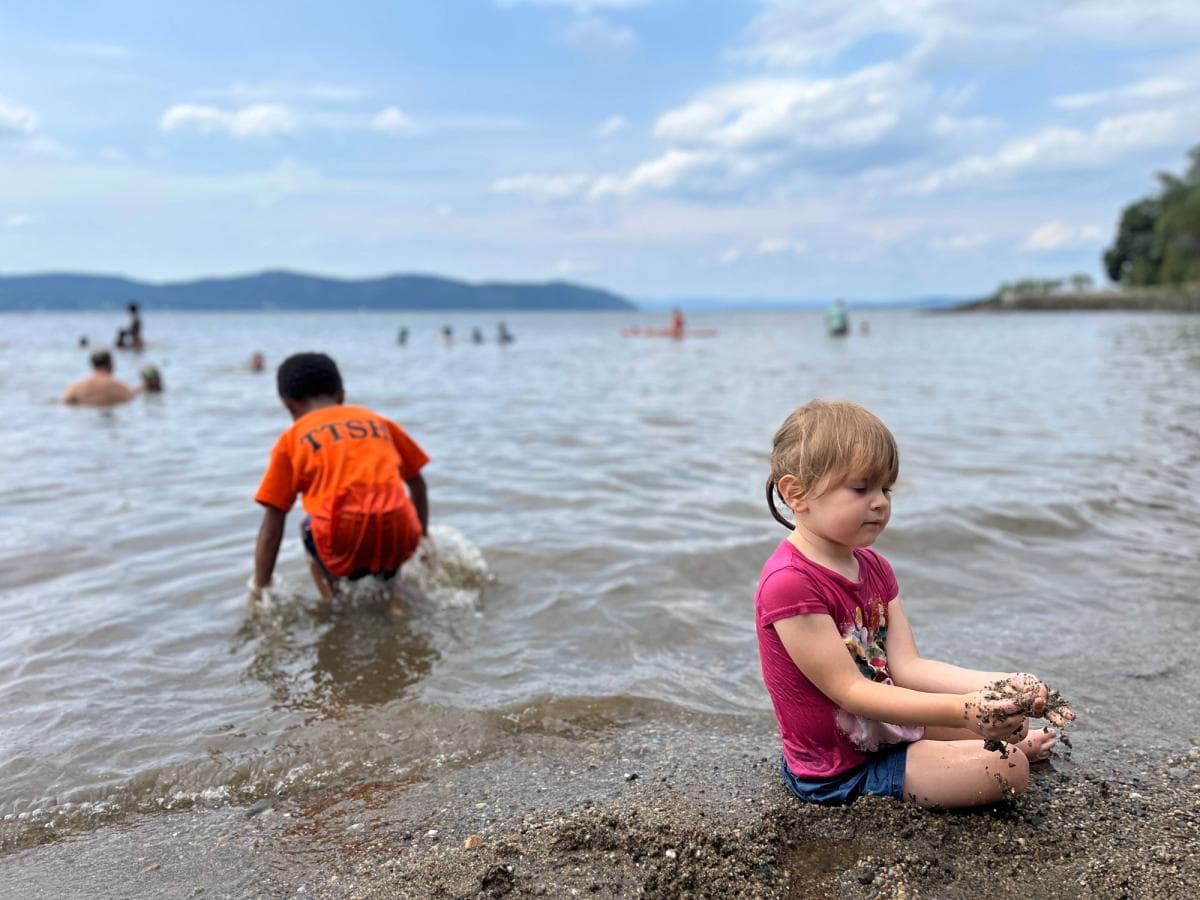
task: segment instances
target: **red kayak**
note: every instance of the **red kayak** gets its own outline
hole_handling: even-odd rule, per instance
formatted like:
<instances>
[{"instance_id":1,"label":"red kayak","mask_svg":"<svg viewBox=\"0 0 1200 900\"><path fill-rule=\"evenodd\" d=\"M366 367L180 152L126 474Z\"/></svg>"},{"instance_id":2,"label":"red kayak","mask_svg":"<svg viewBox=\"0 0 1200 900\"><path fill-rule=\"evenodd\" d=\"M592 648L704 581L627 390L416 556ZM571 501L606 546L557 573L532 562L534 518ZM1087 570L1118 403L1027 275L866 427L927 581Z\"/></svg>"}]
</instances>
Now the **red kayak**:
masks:
<instances>
[{"instance_id":1,"label":"red kayak","mask_svg":"<svg viewBox=\"0 0 1200 900\"><path fill-rule=\"evenodd\" d=\"M621 328L621 336L626 337L658 337L682 339L687 338L709 338L716 337L718 333L714 328L686 329L681 335L668 326L629 326Z\"/></svg>"}]
</instances>

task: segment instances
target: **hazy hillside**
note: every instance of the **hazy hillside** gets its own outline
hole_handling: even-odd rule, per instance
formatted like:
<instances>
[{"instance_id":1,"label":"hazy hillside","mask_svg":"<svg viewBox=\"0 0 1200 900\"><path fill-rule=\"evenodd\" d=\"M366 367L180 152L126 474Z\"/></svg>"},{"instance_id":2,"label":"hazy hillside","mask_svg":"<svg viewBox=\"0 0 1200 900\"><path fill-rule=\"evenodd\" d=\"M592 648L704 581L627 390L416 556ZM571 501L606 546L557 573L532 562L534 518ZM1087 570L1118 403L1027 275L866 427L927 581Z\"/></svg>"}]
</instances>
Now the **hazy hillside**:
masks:
<instances>
[{"instance_id":1,"label":"hazy hillside","mask_svg":"<svg viewBox=\"0 0 1200 900\"><path fill-rule=\"evenodd\" d=\"M0 276L0 311L115 308L134 300L153 308L191 310L226 309L246 310L263 309L563 310L633 309L635 304L613 293L564 282L473 284L430 276L407 275L352 281L286 272L267 272L248 276L156 284L116 277L75 274Z\"/></svg>"}]
</instances>

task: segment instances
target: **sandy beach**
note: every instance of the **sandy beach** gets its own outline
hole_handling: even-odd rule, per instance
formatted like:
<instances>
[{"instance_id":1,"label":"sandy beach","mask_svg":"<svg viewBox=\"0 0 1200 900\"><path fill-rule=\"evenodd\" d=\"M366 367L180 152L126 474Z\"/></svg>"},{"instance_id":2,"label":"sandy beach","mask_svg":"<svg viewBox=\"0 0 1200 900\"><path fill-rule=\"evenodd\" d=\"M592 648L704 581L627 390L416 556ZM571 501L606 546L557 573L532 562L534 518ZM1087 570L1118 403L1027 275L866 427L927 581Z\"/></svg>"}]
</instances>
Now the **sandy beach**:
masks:
<instances>
[{"instance_id":1,"label":"sandy beach","mask_svg":"<svg viewBox=\"0 0 1200 900\"><path fill-rule=\"evenodd\" d=\"M1101 763L1077 764L1061 756L1037 767L1027 794L992 810L935 813L885 799L865 799L845 809L804 806L785 792L778 779L776 738L767 720L748 728L702 717L685 726L647 722L610 734L539 734L519 752L484 757L445 776L414 784L368 782L327 794L269 799L248 807L190 810L114 823L97 831L7 855L0 864L5 897L311 897L334 898L439 897L938 897L1177 897L1189 894L1200 875L1200 861L1193 851L1200 829L1200 749L1183 747L1177 755L1149 757L1117 750Z\"/></svg>"}]
</instances>

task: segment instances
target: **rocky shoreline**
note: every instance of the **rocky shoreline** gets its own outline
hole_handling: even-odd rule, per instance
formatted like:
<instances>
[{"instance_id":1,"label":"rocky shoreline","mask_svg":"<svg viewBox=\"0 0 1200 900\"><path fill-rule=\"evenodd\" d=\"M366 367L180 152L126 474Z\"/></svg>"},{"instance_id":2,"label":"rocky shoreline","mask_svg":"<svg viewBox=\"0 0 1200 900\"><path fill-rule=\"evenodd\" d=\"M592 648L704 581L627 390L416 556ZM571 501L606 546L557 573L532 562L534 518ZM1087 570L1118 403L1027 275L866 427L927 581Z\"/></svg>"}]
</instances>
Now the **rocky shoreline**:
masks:
<instances>
[{"instance_id":1,"label":"rocky shoreline","mask_svg":"<svg viewBox=\"0 0 1200 900\"><path fill-rule=\"evenodd\" d=\"M948 308L951 312L997 311L1055 311L1078 310L1103 311L1147 311L1200 312L1200 286L1165 287L1128 288L1108 291L1060 292L1053 293L1005 291L996 296Z\"/></svg>"},{"instance_id":2,"label":"rocky shoreline","mask_svg":"<svg viewBox=\"0 0 1200 900\"><path fill-rule=\"evenodd\" d=\"M126 822L0 857L0 883L20 897L315 897L351 900L368 898L691 897L815 898L1020 897L1176 897L1194 893L1200 883L1200 748L1152 758L1119 749L1087 765L1061 758L1039 765L1026 795L992 810L940 813L872 797L845 808L821 808L798 803L780 786L775 734L759 720L713 726L701 718L691 725L648 722L587 737L544 734L421 783L361 783L307 798L270 798L247 808L198 809Z\"/></svg>"}]
</instances>

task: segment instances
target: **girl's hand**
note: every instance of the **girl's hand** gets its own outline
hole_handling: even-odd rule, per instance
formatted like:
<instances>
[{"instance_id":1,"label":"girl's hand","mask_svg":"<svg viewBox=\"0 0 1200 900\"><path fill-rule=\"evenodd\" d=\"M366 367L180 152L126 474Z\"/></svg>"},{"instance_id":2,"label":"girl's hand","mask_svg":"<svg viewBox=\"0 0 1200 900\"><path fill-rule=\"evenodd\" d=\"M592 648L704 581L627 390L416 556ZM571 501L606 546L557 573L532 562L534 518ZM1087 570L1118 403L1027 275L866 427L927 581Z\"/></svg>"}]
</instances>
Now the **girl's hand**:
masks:
<instances>
[{"instance_id":1,"label":"girl's hand","mask_svg":"<svg viewBox=\"0 0 1200 900\"><path fill-rule=\"evenodd\" d=\"M1027 727L1025 705L1021 697L1013 694L1004 694L991 687L963 695L963 708L966 727L988 740L1007 740L1013 738Z\"/></svg>"},{"instance_id":2,"label":"girl's hand","mask_svg":"<svg viewBox=\"0 0 1200 900\"><path fill-rule=\"evenodd\" d=\"M1075 714L1062 696L1056 691L1051 690L1048 686L1034 675L1027 673L1017 673L989 687L989 689L1007 695L1012 695L1022 698L1027 716L1044 718L1054 725L1061 727L1075 718Z\"/></svg>"}]
</instances>

